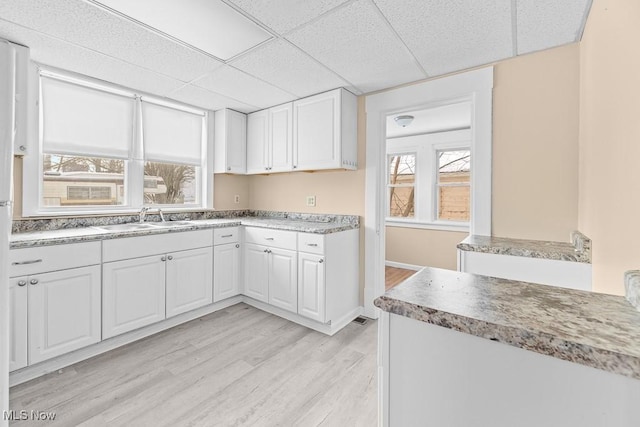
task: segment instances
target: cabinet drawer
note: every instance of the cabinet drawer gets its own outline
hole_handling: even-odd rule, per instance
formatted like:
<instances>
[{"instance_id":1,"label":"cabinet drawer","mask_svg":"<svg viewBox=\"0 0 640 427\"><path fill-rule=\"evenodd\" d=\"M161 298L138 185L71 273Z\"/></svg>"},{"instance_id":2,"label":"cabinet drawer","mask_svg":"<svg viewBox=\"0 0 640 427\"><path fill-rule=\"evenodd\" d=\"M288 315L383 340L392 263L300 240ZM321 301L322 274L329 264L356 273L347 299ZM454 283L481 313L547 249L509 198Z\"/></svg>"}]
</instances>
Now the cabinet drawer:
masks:
<instances>
[{"instance_id":1,"label":"cabinet drawer","mask_svg":"<svg viewBox=\"0 0 640 427\"><path fill-rule=\"evenodd\" d=\"M109 262L160 254L184 250L194 249L213 245L212 230L208 230L202 230L162 234L107 240L103 242L103 262Z\"/></svg>"},{"instance_id":2,"label":"cabinet drawer","mask_svg":"<svg viewBox=\"0 0 640 427\"><path fill-rule=\"evenodd\" d=\"M214 235L213 240L215 245L230 243L234 243L239 241L239 227L226 227L222 228L218 228L213 230Z\"/></svg>"},{"instance_id":3,"label":"cabinet drawer","mask_svg":"<svg viewBox=\"0 0 640 427\"><path fill-rule=\"evenodd\" d=\"M297 246L297 233L292 231L286 231L251 227L247 227L245 230L245 239L247 243L252 243L260 245L292 250L296 250Z\"/></svg>"},{"instance_id":4,"label":"cabinet drawer","mask_svg":"<svg viewBox=\"0 0 640 427\"><path fill-rule=\"evenodd\" d=\"M299 251L304 252L322 255L324 254L324 235L320 234L304 233L298 233L298 245Z\"/></svg>"},{"instance_id":5,"label":"cabinet drawer","mask_svg":"<svg viewBox=\"0 0 640 427\"><path fill-rule=\"evenodd\" d=\"M14 277L51 271L55 271L78 267L100 264L101 260L101 246L100 242L88 242L83 243L16 249L10 250L9 257L10 262L9 273L10 277Z\"/></svg>"}]
</instances>

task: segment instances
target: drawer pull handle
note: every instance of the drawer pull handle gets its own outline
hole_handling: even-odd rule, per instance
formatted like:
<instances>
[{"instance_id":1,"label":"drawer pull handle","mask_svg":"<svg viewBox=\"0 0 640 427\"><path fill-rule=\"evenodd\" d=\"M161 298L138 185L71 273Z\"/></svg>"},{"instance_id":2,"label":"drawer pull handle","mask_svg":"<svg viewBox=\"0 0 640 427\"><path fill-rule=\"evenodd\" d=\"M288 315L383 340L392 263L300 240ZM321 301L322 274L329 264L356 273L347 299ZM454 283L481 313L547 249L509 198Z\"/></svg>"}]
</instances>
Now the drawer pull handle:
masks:
<instances>
[{"instance_id":1,"label":"drawer pull handle","mask_svg":"<svg viewBox=\"0 0 640 427\"><path fill-rule=\"evenodd\" d=\"M36 279L31 279L30 282L31 285L35 285L38 284L39 281Z\"/></svg>"},{"instance_id":2,"label":"drawer pull handle","mask_svg":"<svg viewBox=\"0 0 640 427\"><path fill-rule=\"evenodd\" d=\"M220 237L225 238L233 237L233 234L229 234L227 235L223 235Z\"/></svg>"},{"instance_id":3,"label":"drawer pull handle","mask_svg":"<svg viewBox=\"0 0 640 427\"><path fill-rule=\"evenodd\" d=\"M238 248L241 246L238 244L236 244L235 247Z\"/></svg>"},{"instance_id":4,"label":"drawer pull handle","mask_svg":"<svg viewBox=\"0 0 640 427\"><path fill-rule=\"evenodd\" d=\"M317 262L322 263L324 262L324 259L321 259Z\"/></svg>"},{"instance_id":5,"label":"drawer pull handle","mask_svg":"<svg viewBox=\"0 0 640 427\"><path fill-rule=\"evenodd\" d=\"M22 287L26 285L27 284L26 280L21 280L19 281L18 282L18 286Z\"/></svg>"},{"instance_id":6,"label":"drawer pull handle","mask_svg":"<svg viewBox=\"0 0 640 427\"><path fill-rule=\"evenodd\" d=\"M44 260L42 259L36 259L38 260L21 261L17 262L13 262L12 265L28 265L42 262Z\"/></svg>"},{"instance_id":7,"label":"drawer pull handle","mask_svg":"<svg viewBox=\"0 0 640 427\"><path fill-rule=\"evenodd\" d=\"M265 239L265 240L272 241L275 239L272 237L268 237L266 238Z\"/></svg>"},{"instance_id":8,"label":"drawer pull handle","mask_svg":"<svg viewBox=\"0 0 640 427\"><path fill-rule=\"evenodd\" d=\"M314 243L313 243L308 243L307 245L312 247L316 247L319 245Z\"/></svg>"}]
</instances>

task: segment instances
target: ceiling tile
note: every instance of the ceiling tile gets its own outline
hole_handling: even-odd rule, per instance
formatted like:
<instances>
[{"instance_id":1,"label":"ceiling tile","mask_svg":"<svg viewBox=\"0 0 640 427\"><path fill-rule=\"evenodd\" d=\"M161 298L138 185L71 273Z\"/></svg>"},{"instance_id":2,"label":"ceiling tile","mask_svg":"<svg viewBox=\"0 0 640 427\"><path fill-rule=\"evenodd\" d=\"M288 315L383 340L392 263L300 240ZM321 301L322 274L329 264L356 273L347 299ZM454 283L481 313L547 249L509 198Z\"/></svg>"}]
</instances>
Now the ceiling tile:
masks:
<instances>
[{"instance_id":1,"label":"ceiling tile","mask_svg":"<svg viewBox=\"0 0 640 427\"><path fill-rule=\"evenodd\" d=\"M328 11L346 2L348 0L273 0L267 1L245 0L232 0L230 1L274 31L280 34L283 34L301 25L306 23Z\"/></svg>"},{"instance_id":2,"label":"ceiling tile","mask_svg":"<svg viewBox=\"0 0 640 427\"><path fill-rule=\"evenodd\" d=\"M31 57L36 62L89 76L95 78L124 86L129 88L162 96L180 87L183 83L179 81L90 50L36 32L5 21L0 20L0 37L22 45L29 46Z\"/></svg>"},{"instance_id":3,"label":"ceiling tile","mask_svg":"<svg viewBox=\"0 0 640 427\"><path fill-rule=\"evenodd\" d=\"M25 26L75 44L89 48L142 67L185 81L190 81L222 65L222 63L206 55L181 45L90 3L78 0L3 0L0 4L0 18Z\"/></svg>"},{"instance_id":4,"label":"ceiling tile","mask_svg":"<svg viewBox=\"0 0 640 427\"><path fill-rule=\"evenodd\" d=\"M260 108L242 103L227 97L190 84L184 86L168 95L167 97L175 100L210 110L217 110L225 108L229 108L240 112L247 113L259 110Z\"/></svg>"},{"instance_id":5,"label":"ceiling tile","mask_svg":"<svg viewBox=\"0 0 640 427\"><path fill-rule=\"evenodd\" d=\"M399 8L397 0L374 0L377 5L429 75L433 76L481 65L512 56L513 52L511 16L511 0L480 1L476 0L404 0Z\"/></svg>"},{"instance_id":6,"label":"ceiling tile","mask_svg":"<svg viewBox=\"0 0 640 427\"><path fill-rule=\"evenodd\" d=\"M261 108L265 108L287 102L296 98L295 95L288 93L269 84L234 68L225 65L200 79L193 82L195 85L229 97L250 105L254 105Z\"/></svg>"},{"instance_id":7,"label":"ceiling tile","mask_svg":"<svg viewBox=\"0 0 640 427\"><path fill-rule=\"evenodd\" d=\"M285 40L279 39L268 43L237 60L230 62L233 66L298 96L303 97L343 86L349 86L341 78L305 54Z\"/></svg>"},{"instance_id":8,"label":"ceiling tile","mask_svg":"<svg viewBox=\"0 0 640 427\"><path fill-rule=\"evenodd\" d=\"M546 0L517 0L517 33L518 55L578 41L581 35L582 28L591 4L591 0L574 0L568 1Z\"/></svg>"},{"instance_id":9,"label":"ceiling tile","mask_svg":"<svg viewBox=\"0 0 640 427\"><path fill-rule=\"evenodd\" d=\"M339 9L290 34L288 39L364 92L369 92L421 79L426 77L401 42L369 1L359 0Z\"/></svg>"}]
</instances>

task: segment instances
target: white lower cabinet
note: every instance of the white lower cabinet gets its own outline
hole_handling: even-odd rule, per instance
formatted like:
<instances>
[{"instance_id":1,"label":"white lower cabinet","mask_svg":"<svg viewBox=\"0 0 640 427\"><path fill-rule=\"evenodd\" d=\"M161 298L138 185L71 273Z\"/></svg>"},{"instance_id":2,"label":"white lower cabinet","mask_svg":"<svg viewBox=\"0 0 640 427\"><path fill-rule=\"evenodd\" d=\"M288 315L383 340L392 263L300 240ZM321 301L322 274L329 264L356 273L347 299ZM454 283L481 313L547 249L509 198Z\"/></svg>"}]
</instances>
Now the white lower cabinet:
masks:
<instances>
[{"instance_id":1,"label":"white lower cabinet","mask_svg":"<svg viewBox=\"0 0 640 427\"><path fill-rule=\"evenodd\" d=\"M295 251L276 248L269 248L267 253L268 257L269 270L268 279L268 301L271 305L293 312L297 312L297 290L298 286L297 281L297 252Z\"/></svg>"},{"instance_id":2,"label":"white lower cabinet","mask_svg":"<svg viewBox=\"0 0 640 427\"><path fill-rule=\"evenodd\" d=\"M228 243L214 246L214 253L213 258L214 260L213 301L217 302L240 294L240 282L239 278L240 274L240 243Z\"/></svg>"},{"instance_id":3,"label":"white lower cabinet","mask_svg":"<svg viewBox=\"0 0 640 427\"><path fill-rule=\"evenodd\" d=\"M245 266L245 271L244 294L259 301L268 302L268 289L269 283L268 279L269 273L269 265L268 248L264 246L248 243L245 246L244 258Z\"/></svg>"},{"instance_id":4,"label":"white lower cabinet","mask_svg":"<svg viewBox=\"0 0 640 427\"><path fill-rule=\"evenodd\" d=\"M212 247L202 248L172 253L167 255L166 268L166 318L171 317L212 303L213 266L212 261L213 251Z\"/></svg>"},{"instance_id":5,"label":"white lower cabinet","mask_svg":"<svg viewBox=\"0 0 640 427\"><path fill-rule=\"evenodd\" d=\"M325 323L325 265L323 256L309 253L300 252L298 255L298 271L299 275L298 282L298 314L319 322Z\"/></svg>"},{"instance_id":6,"label":"white lower cabinet","mask_svg":"<svg viewBox=\"0 0 640 427\"><path fill-rule=\"evenodd\" d=\"M100 266L92 266L35 275L28 277L28 339L29 363L34 364L71 351L99 342L101 338L100 329Z\"/></svg>"},{"instance_id":7,"label":"white lower cabinet","mask_svg":"<svg viewBox=\"0 0 640 427\"><path fill-rule=\"evenodd\" d=\"M245 246L245 279L244 294L252 298L289 311L297 312L297 251L269 247L248 242Z\"/></svg>"},{"instance_id":8,"label":"white lower cabinet","mask_svg":"<svg viewBox=\"0 0 640 427\"><path fill-rule=\"evenodd\" d=\"M147 257L112 262L103 264L103 340L165 319L165 299L166 255L156 255Z\"/></svg>"},{"instance_id":9,"label":"white lower cabinet","mask_svg":"<svg viewBox=\"0 0 640 427\"><path fill-rule=\"evenodd\" d=\"M9 339L9 350L10 354L9 361L9 371L13 371L27 366L28 362L27 320L28 290L27 286L28 280L28 276L10 279L9 290L10 306Z\"/></svg>"}]
</instances>

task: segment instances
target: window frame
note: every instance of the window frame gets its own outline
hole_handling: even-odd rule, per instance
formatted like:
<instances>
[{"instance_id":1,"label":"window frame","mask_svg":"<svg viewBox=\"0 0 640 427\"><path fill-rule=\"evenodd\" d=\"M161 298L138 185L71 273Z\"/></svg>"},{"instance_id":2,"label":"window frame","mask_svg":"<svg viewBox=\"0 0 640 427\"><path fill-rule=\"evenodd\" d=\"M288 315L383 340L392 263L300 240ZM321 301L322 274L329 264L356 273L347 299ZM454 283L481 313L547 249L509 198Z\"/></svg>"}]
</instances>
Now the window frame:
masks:
<instances>
[{"instance_id":1,"label":"window frame","mask_svg":"<svg viewBox=\"0 0 640 427\"><path fill-rule=\"evenodd\" d=\"M468 232L470 228L470 221L457 221L441 220L437 219L438 195L436 188L438 181L438 151L463 150L471 151L472 143L470 129L438 132L387 139L386 157L415 152L416 156L416 191L414 196L415 214L414 218L389 217L390 208L388 197L386 197L385 218L385 226ZM389 169L387 166L386 171L387 189L389 181ZM473 153L471 153L471 173L473 173Z\"/></svg>"},{"instance_id":2,"label":"window frame","mask_svg":"<svg viewBox=\"0 0 640 427\"><path fill-rule=\"evenodd\" d=\"M64 70L46 66L32 62L29 66L28 93L29 101L27 142L29 146L23 161L23 208L22 217L45 217L91 215L127 214L139 212L143 207L178 212L198 211L213 209L213 113L205 109L162 98L146 93ZM125 159L124 174L125 203L121 205L65 206L47 206L42 203L44 170L43 129L41 75L56 78L70 83L83 85L91 88L121 95L124 94L135 98L133 125L131 130L133 135L129 157ZM142 133L142 101L147 101L179 110L203 115L201 163L196 166L199 171L197 179L198 203L186 206L175 204L144 204L144 197L144 143Z\"/></svg>"},{"instance_id":3,"label":"window frame","mask_svg":"<svg viewBox=\"0 0 640 427\"><path fill-rule=\"evenodd\" d=\"M389 160L391 157L413 155L415 159L414 183L411 185L394 184L394 188L403 188L414 187L414 217L415 219L418 215L419 206L416 202L416 195L418 194L419 180L418 155L417 151L405 151L403 152L399 152L387 153L387 166L386 170L387 176L387 198L387 216L390 218L398 219L402 221L402 217L394 217L390 216L390 200L389 195L392 184L390 183Z\"/></svg>"}]
</instances>

